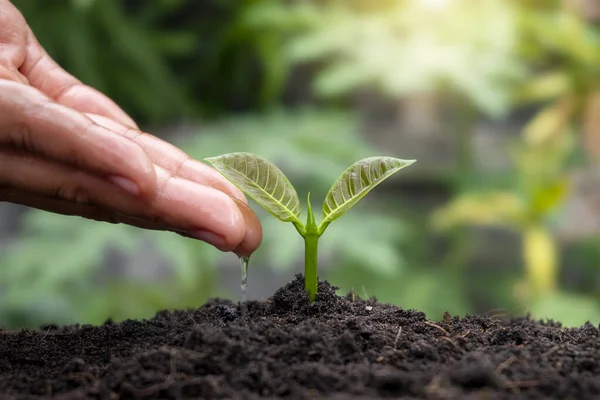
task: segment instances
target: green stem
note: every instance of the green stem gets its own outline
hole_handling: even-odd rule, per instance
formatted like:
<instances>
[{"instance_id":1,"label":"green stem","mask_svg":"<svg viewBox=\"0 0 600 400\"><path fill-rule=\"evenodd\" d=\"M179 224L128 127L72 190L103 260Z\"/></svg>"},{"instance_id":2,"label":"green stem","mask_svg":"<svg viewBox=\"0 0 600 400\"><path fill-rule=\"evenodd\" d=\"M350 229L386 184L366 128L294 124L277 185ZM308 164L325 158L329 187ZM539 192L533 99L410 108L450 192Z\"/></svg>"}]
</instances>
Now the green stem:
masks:
<instances>
[{"instance_id":1,"label":"green stem","mask_svg":"<svg viewBox=\"0 0 600 400\"><path fill-rule=\"evenodd\" d=\"M309 298L311 303L314 301L318 288L317 262L318 236L314 235L307 235L305 238L305 290L309 293Z\"/></svg>"},{"instance_id":2,"label":"green stem","mask_svg":"<svg viewBox=\"0 0 600 400\"><path fill-rule=\"evenodd\" d=\"M305 233L304 237L305 241L305 289L309 295L309 299L311 303L314 301L318 288L317 260L318 254L318 244L319 234L317 224L316 224L310 200L310 194L309 192L307 202L307 222L305 226Z\"/></svg>"}]
</instances>

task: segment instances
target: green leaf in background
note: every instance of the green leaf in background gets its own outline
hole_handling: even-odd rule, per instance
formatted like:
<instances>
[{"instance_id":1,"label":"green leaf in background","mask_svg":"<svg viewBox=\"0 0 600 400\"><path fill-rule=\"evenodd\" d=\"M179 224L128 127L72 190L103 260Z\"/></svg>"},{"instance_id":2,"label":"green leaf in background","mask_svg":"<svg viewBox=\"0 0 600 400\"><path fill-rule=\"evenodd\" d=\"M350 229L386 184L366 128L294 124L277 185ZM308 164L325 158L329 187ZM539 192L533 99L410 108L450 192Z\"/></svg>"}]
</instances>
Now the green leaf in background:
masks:
<instances>
[{"instance_id":1,"label":"green leaf in background","mask_svg":"<svg viewBox=\"0 0 600 400\"><path fill-rule=\"evenodd\" d=\"M319 256L322 260L323 270L330 269L338 269L347 273L335 280L336 284L341 284L347 281L354 273L355 268L363 268L384 279L406 268L407 264L403 256L402 246L408 239L412 232L404 221L397 217L377 210L366 209L358 213L350 213L328 228L327 235L321 236L319 244ZM291 226L282 224L274 218L268 218L263 220L263 245L254 257L262 264L269 264L274 270L283 271L288 271L298 264L303 256L304 248L303 242L294 234L295 230Z\"/></svg>"},{"instance_id":2,"label":"green leaf in background","mask_svg":"<svg viewBox=\"0 0 600 400\"><path fill-rule=\"evenodd\" d=\"M72 0L72 4L77 8L81 9L86 10L92 6L97 1L95 0Z\"/></svg>"},{"instance_id":3,"label":"green leaf in background","mask_svg":"<svg viewBox=\"0 0 600 400\"><path fill-rule=\"evenodd\" d=\"M528 309L532 316L538 319L552 319L561 322L562 325L568 327L578 327L588 322L596 325L600 324L600 307L594 298L565 292L558 292L542 297L535 301Z\"/></svg>"},{"instance_id":4,"label":"green leaf in background","mask_svg":"<svg viewBox=\"0 0 600 400\"><path fill-rule=\"evenodd\" d=\"M568 74L562 71L553 71L548 73L544 73L534 77L517 89L513 99L518 103L541 102L557 99L556 98L567 94L573 89L572 85L571 78Z\"/></svg>"},{"instance_id":5,"label":"green leaf in background","mask_svg":"<svg viewBox=\"0 0 600 400\"><path fill-rule=\"evenodd\" d=\"M345 171L332 186L327 195L322 207L323 215L323 220L319 226L319 233L322 234L329 224L339 218L379 184L398 171L414 163L417 160L403 160L391 157L371 157L356 162Z\"/></svg>"},{"instance_id":6,"label":"green leaf in background","mask_svg":"<svg viewBox=\"0 0 600 400\"><path fill-rule=\"evenodd\" d=\"M292 65L316 64L316 76L313 85L318 95L328 98L348 95L362 88L374 89L388 97L399 99L415 93L451 91L471 101L476 107L489 115L497 116L509 111L511 88L526 77L525 68L517 54L519 38L517 30L518 18L510 2L495 0L472 2L457 1L447 5L443 13L432 12L432 7L424 2L412 1L371 2L377 4L367 10L350 2L327 1L315 2L286 2L267 0L248 11L247 23L266 32L278 32L287 38L280 47L281 54Z\"/></svg>"},{"instance_id":7,"label":"green leaf in background","mask_svg":"<svg viewBox=\"0 0 600 400\"><path fill-rule=\"evenodd\" d=\"M431 217L432 225L436 230L442 230L450 229L465 224L481 226L488 226L495 225L513 228L522 226L526 219L528 210L527 203L514 193L508 192L492 192L491 191L481 193L477 192L469 193L465 193L456 197L453 201L434 212Z\"/></svg>"},{"instance_id":8,"label":"green leaf in background","mask_svg":"<svg viewBox=\"0 0 600 400\"><path fill-rule=\"evenodd\" d=\"M558 178L554 181L540 187L532 193L531 206L536 214L543 215L559 205L564 203L566 197L569 193L570 187L570 182L567 176L562 179Z\"/></svg>"},{"instance_id":9,"label":"green leaf in background","mask_svg":"<svg viewBox=\"0 0 600 400\"><path fill-rule=\"evenodd\" d=\"M530 146L537 146L543 144L559 135L566 133L566 129L571 119L576 104L574 97L566 96L553 103L540 111L526 126L523 132L523 136L526 144Z\"/></svg>"},{"instance_id":10,"label":"green leaf in background","mask_svg":"<svg viewBox=\"0 0 600 400\"><path fill-rule=\"evenodd\" d=\"M168 232L146 231L122 224L116 225L60 215L38 210L32 210L26 214L21 240L7 252L0 254L0 262L6 268L0 268L0 325L6 328L27 326L36 327L46 323L66 324L73 323L101 323L107 319L146 318L159 309L177 307L189 307L200 304L215 293L212 273L221 254L210 246ZM139 255L145 245L156 249L156 253L145 257ZM145 265L149 261L156 261L156 265ZM118 294L114 292L114 287L120 287ZM121 267L116 272L113 267ZM135 259L129 258L137 253Z\"/></svg>"},{"instance_id":11,"label":"green leaf in background","mask_svg":"<svg viewBox=\"0 0 600 400\"><path fill-rule=\"evenodd\" d=\"M367 268L354 268L352 276L346 278L347 272L341 269L332 270L327 272L324 278L332 282L340 282L338 295L345 295L351 291L362 298L376 297L379 302L394 304L406 309L413 309L427 313L427 317L439 321L447 310L453 315L465 315L473 312L472 304L468 299L467 292L464 288L464 281L447 269L433 268L424 264L410 269L398 269L392 274L380 275Z\"/></svg>"},{"instance_id":12,"label":"green leaf in background","mask_svg":"<svg viewBox=\"0 0 600 400\"><path fill-rule=\"evenodd\" d=\"M300 213L300 202L295 189L281 170L271 162L259 156L250 153L238 152L205 159L241 190L281 221L301 224L299 219Z\"/></svg>"},{"instance_id":13,"label":"green leaf in background","mask_svg":"<svg viewBox=\"0 0 600 400\"><path fill-rule=\"evenodd\" d=\"M321 236L319 246L320 252L324 258L330 260L328 264L333 268L340 268L347 271L346 265L354 265L365 269L386 279L408 267L403 255L402 246L409 238L409 229L405 222L396 216L364 206L360 213L350 213L329 227L326 235ZM380 204L381 198L375 201Z\"/></svg>"},{"instance_id":14,"label":"green leaf in background","mask_svg":"<svg viewBox=\"0 0 600 400\"><path fill-rule=\"evenodd\" d=\"M234 151L232 144L246 152L255 153L294 174L293 180L297 191L302 184L298 179L311 179L310 190L315 196L324 196L332 183L340 173L334 172L343 170L354 161L378 152L360 133L360 121L356 113L304 107L292 110L278 109L262 114L255 113L221 119L202 126L201 133L180 141L179 146L193 158L202 159L218 154L225 154Z\"/></svg>"}]
</instances>

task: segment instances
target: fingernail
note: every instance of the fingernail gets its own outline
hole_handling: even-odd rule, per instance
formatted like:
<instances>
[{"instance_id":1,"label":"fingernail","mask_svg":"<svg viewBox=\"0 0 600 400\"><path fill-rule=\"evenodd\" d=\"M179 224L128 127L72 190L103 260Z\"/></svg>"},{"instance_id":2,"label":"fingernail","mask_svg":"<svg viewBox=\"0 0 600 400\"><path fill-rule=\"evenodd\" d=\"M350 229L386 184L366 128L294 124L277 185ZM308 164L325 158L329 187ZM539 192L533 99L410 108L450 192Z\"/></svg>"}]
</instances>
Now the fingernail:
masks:
<instances>
[{"instance_id":1,"label":"fingernail","mask_svg":"<svg viewBox=\"0 0 600 400\"><path fill-rule=\"evenodd\" d=\"M207 231L203 230L198 230L193 233L194 236L200 240L208 243L218 248L224 247L225 241L222 237L212 232Z\"/></svg>"},{"instance_id":2,"label":"fingernail","mask_svg":"<svg viewBox=\"0 0 600 400\"><path fill-rule=\"evenodd\" d=\"M136 183L126 178L125 178L118 176L110 176L108 179L110 182L131 194L135 196L139 196L139 189Z\"/></svg>"}]
</instances>

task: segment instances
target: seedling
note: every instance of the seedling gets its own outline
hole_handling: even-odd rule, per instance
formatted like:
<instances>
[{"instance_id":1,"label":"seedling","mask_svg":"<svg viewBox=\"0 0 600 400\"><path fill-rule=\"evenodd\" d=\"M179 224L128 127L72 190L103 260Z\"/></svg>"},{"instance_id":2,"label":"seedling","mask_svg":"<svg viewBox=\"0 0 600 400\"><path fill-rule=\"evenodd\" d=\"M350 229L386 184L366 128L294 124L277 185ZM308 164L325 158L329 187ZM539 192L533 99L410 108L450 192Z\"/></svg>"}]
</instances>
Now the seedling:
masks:
<instances>
[{"instance_id":1,"label":"seedling","mask_svg":"<svg viewBox=\"0 0 600 400\"><path fill-rule=\"evenodd\" d=\"M339 218L356 204L376 186L399 170L412 164L417 160L405 160L389 157L373 157L360 160L352 165L338 178L329 191L322 206L323 220L317 226L312 209L309 192L307 200L307 220L305 225L300 220L300 203L296 190L282 171L271 162L257 155L240 152L205 159L210 163L224 176L246 194L279 220L292 223L305 241L305 288L312 303L317 292L317 260L318 240L330 224Z\"/></svg>"}]
</instances>

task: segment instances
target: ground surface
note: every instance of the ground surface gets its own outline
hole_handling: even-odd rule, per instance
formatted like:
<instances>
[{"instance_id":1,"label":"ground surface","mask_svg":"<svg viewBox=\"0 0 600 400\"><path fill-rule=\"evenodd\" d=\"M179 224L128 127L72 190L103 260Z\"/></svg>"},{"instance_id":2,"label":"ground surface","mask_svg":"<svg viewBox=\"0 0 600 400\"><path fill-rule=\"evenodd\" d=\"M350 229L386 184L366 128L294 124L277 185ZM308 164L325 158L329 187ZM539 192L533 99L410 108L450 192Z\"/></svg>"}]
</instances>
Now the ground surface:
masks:
<instances>
[{"instance_id":1,"label":"ground surface","mask_svg":"<svg viewBox=\"0 0 600 400\"><path fill-rule=\"evenodd\" d=\"M407 399L600 399L600 329L589 324L579 329L564 329L552 324L542 324L526 319L503 321L485 316L459 318L447 316L442 322L429 322L423 314L352 297L339 298L328 283L320 283L320 293L316 302L309 306L298 276L293 282L278 291L267 302L249 302L243 315L239 305L222 301L213 301L194 311L162 312L150 321L132 321L95 327L72 327L31 332L0 332L0 398L31 399L36 398L77 399L81 398L126 399L225 398L229 399L288 398L372 399L389 397Z\"/></svg>"}]
</instances>

